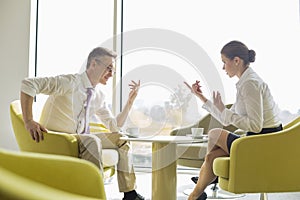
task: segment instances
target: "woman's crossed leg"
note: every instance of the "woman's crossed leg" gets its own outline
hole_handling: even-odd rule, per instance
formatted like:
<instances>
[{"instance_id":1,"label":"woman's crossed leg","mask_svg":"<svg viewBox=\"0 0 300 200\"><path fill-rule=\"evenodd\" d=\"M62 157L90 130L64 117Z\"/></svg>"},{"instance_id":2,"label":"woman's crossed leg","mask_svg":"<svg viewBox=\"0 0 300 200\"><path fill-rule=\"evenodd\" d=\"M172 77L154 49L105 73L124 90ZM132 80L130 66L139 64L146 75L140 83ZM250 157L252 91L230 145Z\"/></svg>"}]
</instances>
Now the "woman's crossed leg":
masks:
<instances>
[{"instance_id":1,"label":"woman's crossed leg","mask_svg":"<svg viewBox=\"0 0 300 200\"><path fill-rule=\"evenodd\" d=\"M208 136L208 144L207 153L205 157L205 160L200 169L199 178L197 183L193 191L190 195L188 199L189 200L196 200L203 193L205 189L216 177L214 173L213 172L213 162L215 158L220 157L229 156L229 151L227 147L227 139L229 132L226 130L218 128L209 131Z\"/></svg>"}]
</instances>

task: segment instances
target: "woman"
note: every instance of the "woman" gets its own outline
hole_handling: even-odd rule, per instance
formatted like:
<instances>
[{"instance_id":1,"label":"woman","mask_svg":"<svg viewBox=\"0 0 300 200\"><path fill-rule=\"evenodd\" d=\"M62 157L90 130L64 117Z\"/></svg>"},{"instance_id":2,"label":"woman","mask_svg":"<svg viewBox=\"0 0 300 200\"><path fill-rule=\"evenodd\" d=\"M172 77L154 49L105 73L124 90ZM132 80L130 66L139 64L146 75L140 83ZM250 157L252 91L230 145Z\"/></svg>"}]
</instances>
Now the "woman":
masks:
<instances>
[{"instance_id":1,"label":"woman","mask_svg":"<svg viewBox=\"0 0 300 200\"><path fill-rule=\"evenodd\" d=\"M238 41L231 41L224 46L221 51L221 57L224 64L223 69L230 78L237 76L239 79L236 85L237 90L236 101L230 109L226 109L219 92L213 92L213 103L205 97L201 91L199 81L197 81L191 86L185 82L185 83L198 98L204 103L202 106L225 126L231 124L246 132L246 135L252 135L268 133L282 130L282 126L278 116L278 109L276 104L274 101L267 84L255 73L253 69L249 67L250 63L255 61L256 54L254 50L249 50L246 45ZM208 137L208 145L207 154L204 162L200 170L198 182L187 200L203 200L207 197L204 191L207 186L216 179L212 167L214 159L218 157L229 156L232 142L240 137L240 136L220 128L209 130Z\"/></svg>"}]
</instances>

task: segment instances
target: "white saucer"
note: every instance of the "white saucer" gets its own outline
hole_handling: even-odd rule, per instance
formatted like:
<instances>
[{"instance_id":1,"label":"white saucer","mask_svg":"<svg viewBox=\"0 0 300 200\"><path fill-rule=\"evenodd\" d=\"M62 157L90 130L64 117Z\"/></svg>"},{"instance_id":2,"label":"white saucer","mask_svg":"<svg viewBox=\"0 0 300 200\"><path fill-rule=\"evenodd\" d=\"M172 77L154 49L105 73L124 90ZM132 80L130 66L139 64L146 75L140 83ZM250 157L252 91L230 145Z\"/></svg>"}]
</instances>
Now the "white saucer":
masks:
<instances>
[{"instance_id":1,"label":"white saucer","mask_svg":"<svg viewBox=\"0 0 300 200\"><path fill-rule=\"evenodd\" d=\"M138 138L139 136L138 135L134 135L130 133L124 132L122 132L122 134L130 138Z\"/></svg>"},{"instance_id":2,"label":"white saucer","mask_svg":"<svg viewBox=\"0 0 300 200\"><path fill-rule=\"evenodd\" d=\"M192 137L194 139L201 139L207 137L207 135L196 136L192 136L192 134L188 134L185 136Z\"/></svg>"}]
</instances>

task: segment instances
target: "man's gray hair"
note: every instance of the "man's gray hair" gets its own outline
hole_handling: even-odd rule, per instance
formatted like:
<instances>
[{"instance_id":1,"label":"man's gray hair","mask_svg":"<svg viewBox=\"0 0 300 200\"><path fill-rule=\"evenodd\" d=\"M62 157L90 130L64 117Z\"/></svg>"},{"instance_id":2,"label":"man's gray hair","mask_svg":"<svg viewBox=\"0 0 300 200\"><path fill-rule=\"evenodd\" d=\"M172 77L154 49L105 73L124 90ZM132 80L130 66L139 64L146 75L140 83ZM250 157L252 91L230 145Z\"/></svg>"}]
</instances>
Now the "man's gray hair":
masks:
<instances>
[{"instance_id":1,"label":"man's gray hair","mask_svg":"<svg viewBox=\"0 0 300 200\"><path fill-rule=\"evenodd\" d=\"M109 49L102 47L97 47L91 51L88 57L86 69L87 68L89 67L92 60L96 58L101 58L99 57L106 56L113 57L115 59L117 57L117 53Z\"/></svg>"}]
</instances>

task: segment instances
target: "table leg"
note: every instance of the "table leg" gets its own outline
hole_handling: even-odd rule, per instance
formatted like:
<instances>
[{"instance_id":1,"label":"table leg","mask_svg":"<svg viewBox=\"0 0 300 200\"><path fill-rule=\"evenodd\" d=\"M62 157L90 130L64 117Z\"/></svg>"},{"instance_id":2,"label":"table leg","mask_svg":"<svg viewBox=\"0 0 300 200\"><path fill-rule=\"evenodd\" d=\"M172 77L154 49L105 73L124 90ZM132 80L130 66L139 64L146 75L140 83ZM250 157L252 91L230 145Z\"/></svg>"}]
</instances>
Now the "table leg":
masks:
<instances>
[{"instance_id":1,"label":"table leg","mask_svg":"<svg viewBox=\"0 0 300 200\"><path fill-rule=\"evenodd\" d=\"M153 142L152 145L152 200L165 200L163 199L172 200L176 200L177 196L177 176L176 147L176 143L165 143Z\"/></svg>"}]
</instances>

